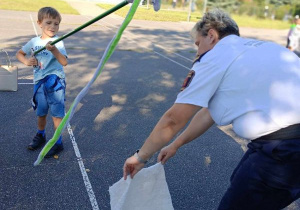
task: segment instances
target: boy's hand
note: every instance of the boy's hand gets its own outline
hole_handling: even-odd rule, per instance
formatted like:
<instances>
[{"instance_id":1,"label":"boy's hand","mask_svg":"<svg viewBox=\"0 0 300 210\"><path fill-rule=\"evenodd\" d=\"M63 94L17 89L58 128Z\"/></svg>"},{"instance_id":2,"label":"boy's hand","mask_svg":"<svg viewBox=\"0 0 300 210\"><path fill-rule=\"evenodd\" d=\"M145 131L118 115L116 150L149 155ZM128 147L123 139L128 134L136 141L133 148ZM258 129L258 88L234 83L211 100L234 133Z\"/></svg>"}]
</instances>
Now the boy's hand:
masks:
<instances>
[{"instance_id":1,"label":"boy's hand","mask_svg":"<svg viewBox=\"0 0 300 210\"><path fill-rule=\"evenodd\" d=\"M65 57L63 54L62 55L58 48L57 49L55 45L50 45L52 42L51 41L47 43L45 47L48 51L50 51L53 55L58 61L61 65L66 66L68 62L67 61L66 55Z\"/></svg>"},{"instance_id":2,"label":"boy's hand","mask_svg":"<svg viewBox=\"0 0 300 210\"><path fill-rule=\"evenodd\" d=\"M47 46L45 46L47 50L52 52L53 51L57 49L55 46L56 45L51 45L50 46L51 42L50 40L46 45Z\"/></svg>"},{"instance_id":3,"label":"boy's hand","mask_svg":"<svg viewBox=\"0 0 300 210\"><path fill-rule=\"evenodd\" d=\"M26 64L28 66L37 66L38 64L38 62L36 58L34 57L29 57L31 58L27 59Z\"/></svg>"}]
</instances>

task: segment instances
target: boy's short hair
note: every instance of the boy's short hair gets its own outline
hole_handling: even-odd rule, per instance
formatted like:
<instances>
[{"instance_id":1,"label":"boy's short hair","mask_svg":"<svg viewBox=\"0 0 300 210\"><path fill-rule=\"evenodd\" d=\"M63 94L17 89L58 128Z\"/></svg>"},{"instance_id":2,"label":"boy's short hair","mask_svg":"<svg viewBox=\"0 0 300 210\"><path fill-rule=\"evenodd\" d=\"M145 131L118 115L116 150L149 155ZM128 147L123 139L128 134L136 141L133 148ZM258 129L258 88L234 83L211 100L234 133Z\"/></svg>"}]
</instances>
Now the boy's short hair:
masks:
<instances>
[{"instance_id":1,"label":"boy's short hair","mask_svg":"<svg viewBox=\"0 0 300 210\"><path fill-rule=\"evenodd\" d=\"M53 18L57 18L57 17L59 18L59 22L61 22L61 18L62 20L60 13L55 9L51 7L45 7L41 8L38 12L38 21L41 22L42 22L43 19L49 17Z\"/></svg>"}]
</instances>

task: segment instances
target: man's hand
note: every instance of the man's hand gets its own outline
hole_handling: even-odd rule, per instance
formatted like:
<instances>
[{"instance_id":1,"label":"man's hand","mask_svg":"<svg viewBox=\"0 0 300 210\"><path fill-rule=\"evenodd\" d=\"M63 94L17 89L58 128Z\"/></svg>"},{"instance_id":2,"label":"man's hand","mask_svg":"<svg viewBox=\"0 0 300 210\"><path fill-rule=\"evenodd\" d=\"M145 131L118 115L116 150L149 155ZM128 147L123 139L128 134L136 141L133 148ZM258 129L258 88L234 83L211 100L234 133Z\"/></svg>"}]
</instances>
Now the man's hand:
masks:
<instances>
[{"instance_id":1,"label":"man's hand","mask_svg":"<svg viewBox=\"0 0 300 210\"><path fill-rule=\"evenodd\" d=\"M135 174L143 168L145 164L139 162L136 157L133 156L129 158L125 161L123 168L123 176L125 181L127 179L127 175L131 174L130 175L132 179L133 178Z\"/></svg>"},{"instance_id":2,"label":"man's hand","mask_svg":"<svg viewBox=\"0 0 300 210\"><path fill-rule=\"evenodd\" d=\"M159 154L157 160L157 162L162 162L160 163L165 164L167 160L175 155L177 151L177 148L172 144L171 144L167 146L162 149Z\"/></svg>"}]
</instances>

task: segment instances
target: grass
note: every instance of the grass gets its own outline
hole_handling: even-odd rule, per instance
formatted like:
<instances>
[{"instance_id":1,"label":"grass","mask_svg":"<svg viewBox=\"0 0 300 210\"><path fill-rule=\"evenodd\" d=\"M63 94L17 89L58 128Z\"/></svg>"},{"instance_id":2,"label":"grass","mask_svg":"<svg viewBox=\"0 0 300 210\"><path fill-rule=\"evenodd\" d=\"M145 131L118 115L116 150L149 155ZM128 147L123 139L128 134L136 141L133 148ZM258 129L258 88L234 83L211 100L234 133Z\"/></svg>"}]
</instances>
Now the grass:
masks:
<instances>
[{"instance_id":1,"label":"grass","mask_svg":"<svg viewBox=\"0 0 300 210\"><path fill-rule=\"evenodd\" d=\"M135 14L134 19L142 20L159 21L170 21L172 22L187 21L188 17L188 12L180 10L171 10L163 9L156 13L153 9L151 5L148 10L146 7L140 7ZM276 29L287 29L290 27L290 23L282 21L266 19L260 19L253 17L246 16L232 15L232 17L237 23L241 27L259 28ZM198 11L191 13L190 21L195 22L200 20L202 13ZM114 13L120 16L125 17L129 9L129 6L125 6ZM115 5L105 4L98 4L98 6L106 10L111 8Z\"/></svg>"},{"instance_id":2,"label":"grass","mask_svg":"<svg viewBox=\"0 0 300 210\"><path fill-rule=\"evenodd\" d=\"M281 21L277 20L265 19L259 19L254 17L250 17L245 15L241 16L237 15L232 15L232 18L236 21L240 28L241 27L259 28L274 29L287 29L290 27L290 23L288 22Z\"/></svg>"},{"instance_id":3,"label":"grass","mask_svg":"<svg viewBox=\"0 0 300 210\"><path fill-rule=\"evenodd\" d=\"M65 14L79 14L76 10L71 7L67 2L60 0L1 0L0 5L0 9L7 10L29 11L35 11L37 12L41 7L50 6L56 8L60 13Z\"/></svg>"},{"instance_id":4,"label":"grass","mask_svg":"<svg viewBox=\"0 0 300 210\"><path fill-rule=\"evenodd\" d=\"M57 9L60 13L65 14L79 14L76 10L71 7L68 3L62 0L0 0L0 9L8 10L31 11L38 11L42 7L47 6L51 6ZM187 21L188 19L188 11L180 10L169 10L167 5L162 5L162 9L158 12L155 12L150 5L148 10L145 6L138 9L133 19L156 21L168 21L172 22ZM288 22L266 19L258 19L254 17L244 16L232 15L233 19L237 22L240 27L260 28L277 29L287 29L291 26ZM190 21L195 22L201 19L202 13L198 11L191 13ZM129 6L125 6L114 13L120 16L125 17L129 9ZM106 10L111 8L115 5L105 4L98 4L98 6Z\"/></svg>"},{"instance_id":5,"label":"grass","mask_svg":"<svg viewBox=\"0 0 300 210\"><path fill-rule=\"evenodd\" d=\"M139 7L135 14L134 19L142 20L157 21L170 21L172 22L187 21L188 16L188 12L186 11L163 10L158 11L160 12L155 12L152 7L151 5L148 10L146 7ZM130 7L131 6L126 6L114 12L114 13L120 16L125 17ZM113 7L115 5L105 4L98 4L98 6L102 8L107 10ZM195 21L200 20L196 18L200 18L200 13L198 14L194 13L191 18L191 21Z\"/></svg>"}]
</instances>

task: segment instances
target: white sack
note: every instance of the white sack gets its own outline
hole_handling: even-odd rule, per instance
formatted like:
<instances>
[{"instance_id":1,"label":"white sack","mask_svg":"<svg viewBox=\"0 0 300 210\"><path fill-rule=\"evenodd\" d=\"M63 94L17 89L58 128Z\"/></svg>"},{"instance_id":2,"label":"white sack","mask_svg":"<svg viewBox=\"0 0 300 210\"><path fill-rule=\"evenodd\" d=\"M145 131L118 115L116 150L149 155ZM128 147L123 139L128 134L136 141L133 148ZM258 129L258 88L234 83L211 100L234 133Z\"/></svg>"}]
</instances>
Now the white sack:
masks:
<instances>
[{"instance_id":1,"label":"white sack","mask_svg":"<svg viewBox=\"0 0 300 210\"><path fill-rule=\"evenodd\" d=\"M135 175L132 180L128 175L126 182L123 178L113 185L114 186L109 187L110 199L111 210L174 210L172 203L171 198L165 177L165 174L163 166L160 162L150 167L145 168L140 171Z\"/></svg>"}]
</instances>

